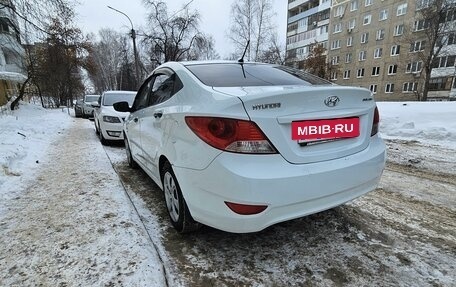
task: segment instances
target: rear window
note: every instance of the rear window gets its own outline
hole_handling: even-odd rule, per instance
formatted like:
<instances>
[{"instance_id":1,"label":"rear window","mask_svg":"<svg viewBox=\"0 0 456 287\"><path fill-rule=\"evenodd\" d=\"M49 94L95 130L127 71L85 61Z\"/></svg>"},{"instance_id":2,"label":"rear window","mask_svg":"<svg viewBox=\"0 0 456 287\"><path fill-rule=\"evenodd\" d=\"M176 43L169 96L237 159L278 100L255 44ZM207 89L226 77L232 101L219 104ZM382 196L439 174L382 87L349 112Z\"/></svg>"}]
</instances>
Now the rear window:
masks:
<instances>
[{"instance_id":1,"label":"rear window","mask_svg":"<svg viewBox=\"0 0 456 287\"><path fill-rule=\"evenodd\" d=\"M136 93L106 93L104 96L103 101L103 105L106 106L111 106L115 103L118 102L127 101L130 106L132 106Z\"/></svg>"},{"instance_id":2,"label":"rear window","mask_svg":"<svg viewBox=\"0 0 456 287\"><path fill-rule=\"evenodd\" d=\"M85 102L92 102L97 101L100 96L96 95L86 95L85 98Z\"/></svg>"},{"instance_id":3,"label":"rear window","mask_svg":"<svg viewBox=\"0 0 456 287\"><path fill-rule=\"evenodd\" d=\"M229 63L225 64L198 64L185 66L203 83L208 86L219 87L236 87L259 86L272 86L295 85L330 85L330 82L315 76L289 67L276 65L248 64Z\"/></svg>"}]
</instances>

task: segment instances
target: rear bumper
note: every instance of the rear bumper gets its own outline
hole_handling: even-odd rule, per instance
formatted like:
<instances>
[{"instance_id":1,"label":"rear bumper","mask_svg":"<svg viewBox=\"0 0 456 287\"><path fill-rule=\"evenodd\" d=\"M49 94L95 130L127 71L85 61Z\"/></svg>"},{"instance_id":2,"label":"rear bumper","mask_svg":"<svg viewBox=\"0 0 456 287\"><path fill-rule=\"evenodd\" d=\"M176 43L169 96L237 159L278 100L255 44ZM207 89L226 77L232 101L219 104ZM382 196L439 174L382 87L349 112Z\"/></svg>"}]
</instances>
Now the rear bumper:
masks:
<instances>
[{"instance_id":1,"label":"rear bumper","mask_svg":"<svg viewBox=\"0 0 456 287\"><path fill-rule=\"evenodd\" d=\"M221 153L205 170L196 170L173 167L190 211L195 220L204 224L226 231L240 233L259 231L276 223L300 217L335 207L375 189L379 181L385 165L385 146L382 140L376 136L372 138L370 145L365 150L350 156L318 163L304 164L297 165L288 163L279 155L244 155L229 153ZM267 209L260 214L252 215L240 215L233 212L226 206L225 201L244 204L261 205L268 205Z\"/></svg>"}]
</instances>

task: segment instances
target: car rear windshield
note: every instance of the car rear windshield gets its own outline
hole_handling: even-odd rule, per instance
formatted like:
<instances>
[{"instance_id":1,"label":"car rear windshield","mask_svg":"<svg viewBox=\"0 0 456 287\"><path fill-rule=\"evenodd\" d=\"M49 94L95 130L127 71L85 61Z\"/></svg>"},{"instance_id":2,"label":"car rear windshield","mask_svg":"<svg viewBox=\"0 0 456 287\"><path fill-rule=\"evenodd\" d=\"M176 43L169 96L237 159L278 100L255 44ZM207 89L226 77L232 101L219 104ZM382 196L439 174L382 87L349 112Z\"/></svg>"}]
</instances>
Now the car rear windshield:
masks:
<instances>
[{"instance_id":1,"label":"car rear windshield","mask_svg":"<svg viewBox=\"0 0 456 287\"><path fill-rule=\"evenodd\" d=\"M99 97L98 95L93 95L95 96L85 96L85 102L92 102L97 101Z\"/></svg>"},{"instance_id":2,"label":"car rear windshield","mask_svg":"<svg viewBox=\"0 0 456 287\"><path fill-rule=\"evenodd\" d=\"M235 87L258 86L272 86L295 85L330 85L330 82L310 74L288 67L276 65L228 63L226 64L195 64L186 66L202 83L208 86L219 87Z\"/></svg>"},{"instance_id":3,"label":"car rear windshield","mask_svg":"<svg viewBox=\"0 0 456 287\"><path fill-rule=\"evenodd\" d=\"M136 93L106 93L103 100L103 105L106 106L112 106L114 103L119 102L126 101L128 102L130 106L132 106Z\"/></svg>"}]
</instances>

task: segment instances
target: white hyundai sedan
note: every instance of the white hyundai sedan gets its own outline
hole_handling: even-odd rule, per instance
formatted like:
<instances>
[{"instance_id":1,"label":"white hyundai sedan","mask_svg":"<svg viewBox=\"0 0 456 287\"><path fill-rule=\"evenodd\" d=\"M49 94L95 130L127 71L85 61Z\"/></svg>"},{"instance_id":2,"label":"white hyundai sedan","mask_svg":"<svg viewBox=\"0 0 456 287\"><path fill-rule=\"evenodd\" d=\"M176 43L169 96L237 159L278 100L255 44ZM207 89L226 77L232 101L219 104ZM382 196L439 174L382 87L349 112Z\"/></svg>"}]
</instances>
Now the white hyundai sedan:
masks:
<instances>
[{"instance_id":1,"label":"white hyundai sedan","mask_svg":"<svg viewBox=\"0 0 456 287\"><path fill-rule=\"evenodd\" d=\"M223 62L169 62L157 68L141 87L131 108L126 102L113 104L117 111L131 112L124 124L125 144L129 166L139 165L164 191L166 204L172 224L180 232L189 232L204 224L225 231L239 233L256 232L276 223L290 220L335 207L376 189L385 165L385 144L378 135L379 114L371 92L363 88L337 86L309 74L284 66L255 63Z\"/></svg>"},{"instance_id":2,"label":"white hyundai sedan","mask_svg":"<svg viewBox=\"0 0 456 287\"><path fill-rule=\"evenodd\" d=\"M103 145L107 144L107 140L123 140L123 124L124 120L128 115L128 113L120 112L115 111L113 107L114 102L126 101L131 106L136 95L136 92L132 91L105 91L97 102L91 103L94 108L94 122L96 131L99 136L100 140Z\"/></svg>"}]
</instances>

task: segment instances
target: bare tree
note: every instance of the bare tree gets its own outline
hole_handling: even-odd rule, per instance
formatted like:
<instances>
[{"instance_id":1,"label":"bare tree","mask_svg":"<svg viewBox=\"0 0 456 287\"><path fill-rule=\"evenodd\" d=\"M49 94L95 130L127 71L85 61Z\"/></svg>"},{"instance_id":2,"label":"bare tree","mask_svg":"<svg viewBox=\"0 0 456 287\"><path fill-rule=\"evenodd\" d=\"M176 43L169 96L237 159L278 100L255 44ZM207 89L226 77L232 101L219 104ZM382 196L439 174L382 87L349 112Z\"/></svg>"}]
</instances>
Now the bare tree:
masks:
<instances>
[{"instance_id":1,"label":"bare tree","mask_svg":"<svg viewBox=\"0 0 456 287\"><path fill-rule=\"evenodd\" d=\"M276 64L284 65L285 64L286 56L285 46L279 44L276 35L274 35L271 40L270 46L266 50L262 52L259 58L260 61L262 62Z\"/></svg>"},{"instance_id":2,"label":"bare tree","mask_svg":"<svg viewBox=\"0 0 456 287\"><path fill-rule=\"evenodd\" d=\"M136 88L134 84L130 82L131 78L126 72L134 63L130 56L131 54L131 47L126 36L111 29L101 29L99 32L99 41L93 44L89 52L87 59L87 72L94 86L96 93L100 94L104 91L109 90L128 89L128 90Z\"/></svg>"},{"instance_id":3,"label":"bare tree","mask_svg":"<svg viewBox=\"0 0 456 287\"><path fill-rule=\"evenodd\" d=\"M411 57L409 57L412 62L407 63L407 70L412 71L415 80L419 79L422 84L420 89L415 92L419 101L426 101L428 97L432 68L439 56L445 56L446 51L443 49L447 43L450 35L455 32L456 27L451 23L456 12L456 1L452 0L430 0L428 1L417 1L417 16L405 34L404 40L405 44L410 46Z\"/></svg>"},{"instance_id":4,"label":"bare tree","mask_svg":"<svg viewBox=\"0 0 456 287\"><path fill-rule=\"evenodd\" d=\"M151 30L146 32L146 36L143 43L149 47L150 55L151 60L159 64L170 61L178 61L187 59L190 55L190 51L194 48L196 40L203 37L199 30L200 14L196 11L190 11L187 5L180 14L169 16L166 3L162 1L148 0L143 1L149 10L148 16L148 20Z\"/></svg>"},{"instance_id":5,"label":"bare tree","mask_svg":"<svg viewBox=\"0 0 456 287\"><path fill-rule=\"evenodd\" d=\"M272 21L274 14L272 10L272 4L271 0L241 0L233 2L231 9L231 23L228 36L235 46L235 53L241 55L249 41L250 44L246 54L247 60L259 61L262 52L269 48L269 44L273 36L274 32Z\"/></svg>"},{"instance_id":6,"label":"bare tree","mask_svg":"<svg viewBox=\"0 0 456 287\"><path fill-rule=\"evenodd\" d=\"M195 40L195 44L194 46L189 52L188 60L213 60L220 59L220 55L216 52L215 47L215 42L212 36L210 35L202 35L201 37L197 37Z\"/></svg>"}]
</instances>

